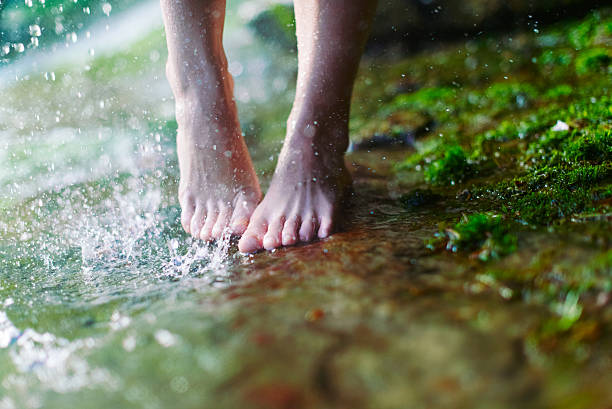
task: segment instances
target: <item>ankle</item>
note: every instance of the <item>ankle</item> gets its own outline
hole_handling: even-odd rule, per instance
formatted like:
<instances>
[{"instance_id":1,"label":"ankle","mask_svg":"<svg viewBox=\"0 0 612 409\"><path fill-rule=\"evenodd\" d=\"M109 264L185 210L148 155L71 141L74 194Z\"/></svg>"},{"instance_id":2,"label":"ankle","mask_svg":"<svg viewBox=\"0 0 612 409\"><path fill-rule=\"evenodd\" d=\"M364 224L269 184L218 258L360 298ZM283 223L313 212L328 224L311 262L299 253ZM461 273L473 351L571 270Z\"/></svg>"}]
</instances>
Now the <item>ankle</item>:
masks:
<instances>
[{"instance_id":1,"label":"ankle","mask_svg":"<svg viewBox=\"0 0 612 409\"><path fill-rule=\"evenodd\" d=\"M306 114L303 112L296 114L292 113L289 117L287 124L287 143L291 145L302 146L306 148L310 146L315 150L331 151L342 155L347 149L349 140L348 129L348 113L341 113L337 111L315 111L310 114Z\"/></svg>"}]
</instances>

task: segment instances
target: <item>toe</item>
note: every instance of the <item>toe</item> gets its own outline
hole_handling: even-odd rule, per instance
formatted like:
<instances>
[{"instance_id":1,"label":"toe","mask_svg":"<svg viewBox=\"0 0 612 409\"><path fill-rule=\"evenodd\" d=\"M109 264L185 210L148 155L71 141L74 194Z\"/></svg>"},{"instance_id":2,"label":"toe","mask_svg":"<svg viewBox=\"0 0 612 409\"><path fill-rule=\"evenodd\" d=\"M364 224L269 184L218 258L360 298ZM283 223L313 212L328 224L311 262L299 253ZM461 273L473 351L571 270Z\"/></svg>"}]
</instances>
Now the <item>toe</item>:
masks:
<instances>
[{"instance_id":1,"label":"toe","mask_svg":"<svg viewBox=\"0 0 612 409\"><path fill-rule=\"evenodd\" d=\"M300 240L303 242L308 242L312 240L314 235L316 225L315 227L316 220L311 216L310 216L303 219L301 227L299 233Z\"/></svg>"},{"instance_id":2,"label":"toe","mask_svg":"<svg viewBox=\"0 0 612 409\"><path fill-rule=\"evenodd\" d=\"M184 230L189 234L191 231L191 224L195 210L195 206L192 200L187 200L185 204L181 206L182 210L181 215L181 224Z\"/></svg>"},{"instance_id":3,"label":"toe","mask_svg":"<svg viewBox=\"0 0 612 409\"><path fill-rule=\"evenodd\" d=\"M203 206L197 206L191 219L190 223L189 230L191 234L194 238L198 238L204 221L205 215Z\"/></svg>"},{"instance_id":4,"label":"toe","mask_svg":"<svg viewBox=\"0 0 612 409\"><path fill-rule=\"evenodd\" d=\"M201 240L207 241L211 239L211 235L213 228L216 223L218 216L218 209L213 205L209 205L207 208L207 216L204 225L201 230L200 235Z\"/></svg>"},{"instance_id":5,"label":"toe","mask_svg":"<svg viewBox=\"0 0 612 409\"><path fill-rule=\"evenodd\" d=\"M299 219L295 216L290 218L285 222L282 234L282 244L285 246L294 245L298 240L298 235Z\"/></svg>"},{"instance_id":6,"label":"toe","mask_svg":"<svg viewBox=\"0 0 612 409\"><path fill-rule=\"evenodd\" d=\"M243 253L251 253L263 248L263 238L267 230L268 224L264 218L260 217L253 217L242 237L238 243L239 251Z\"/></svg>"},{"instance_id":7,"label":"toe","mask_svg":"<svg viewBox=\"0 0 612 409\"><path fill-rule=\"evenodd\" d=\"M239 242L238 246L240 253L253 253L262 248L261 241L257 237L253 236L249 236L243 235Z\"/></svg>"},{"instance_id":8,"label":"toe","mask_svg":"<svg viewBox=\"0 0 612 409\"><path fill-rule=\"evenodd\" d=\"M281 234L283 230L284 224L284 216L276 218L271 222L265 235L263 239L263 245L266 250L271 250L280 247L282 243Z\"/></svg>"},{"instance_id":9,"label":"toe","mask_svg":"<svg viewBox=\"0 0 612 409\"><path fill-rule=\"evenodd\" d=\"M254 211L256 206L256 202L245 200L239 200L236 205L233 213L231 217L230 226L230 230L233 234L238 235L242 235L246 230L249 224L249 220Z\"/></svg>"},{"instance_id":10,"label":"toe","mask_svg":"<svg viewBox=\"0 0 612 409\"><path fill-rule=\"evenodd\" d=\"M320 238L324 238L328 237L331 233L332 227L332 221L331 217L325 216L320 219L320 224L318 232L318 237Z\"/></svg>"},{"instance_id":11,"label":"toe","mask_svg":"<svg viewBox=\"0 0 612 409\"><path fill-rule=\"evenodd\" d=\"M211 234L214 239L220 239L228 226L231 214L231 208L227 205L221 204L220 207L221 209L217 218L217 220L212 230Z\"/></svg>"}]
</instances>

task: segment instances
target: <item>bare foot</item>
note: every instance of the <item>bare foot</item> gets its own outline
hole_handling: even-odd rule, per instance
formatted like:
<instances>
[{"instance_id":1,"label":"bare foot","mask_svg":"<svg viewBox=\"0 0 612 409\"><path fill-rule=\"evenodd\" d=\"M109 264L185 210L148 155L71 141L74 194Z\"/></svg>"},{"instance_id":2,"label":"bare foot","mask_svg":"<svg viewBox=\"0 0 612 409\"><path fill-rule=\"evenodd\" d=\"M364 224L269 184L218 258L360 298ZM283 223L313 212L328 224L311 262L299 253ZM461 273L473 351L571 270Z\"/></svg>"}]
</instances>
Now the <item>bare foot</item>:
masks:
<instances>
[{"instance_id":1,"label":"bare foot","mask_svg":"<svg viewBox=\"0 0 612 409\"><path fill-rule=\"evenodd\" d=\"M262 202L255 210L248 227L239 243L239 251L246 253L254 252L263 248L269 250L282 246L287 246L302 242L309 242L316 238L324 238L330 235L335 222L334 218L351 183L351 179L344 163L344 153L347 141L346 121L335 120L324 123L314 121L306 122L299 125L294 122L291 126L283 147L271 185Z\"/></svg>"},{"instance_id":2,"label":"bare foot","mask_svg":"<svg viewBox=\"0 0 612 409\"><path fill-rule=\"evenodd\" d=\"M225 12L225 0L202 1L194 0L161 0L165 26L168 54L166 74L176 100L176 116L178 124L177 145L180 172L179 201L182 209L181 222L184 229L194 237L206 240L219 238L227 230L239 235L245 231L250 217L261 197L259 185L245 144L241 134L237 111L233 96L233 85L222 43L222 37Z\"/></svg>"},{"instance_id":3,"label":"bare foot","mask_svg":"<svg viewBox=\"0 0 612 409\"><path fill-rule=\"evenodd\" d=\"M260 188L245 144L235 117L235 107L232 101L228 103L220 96L213 106L199 102L197 98L177 99L177 119L179 126L177 138L177 146L180 171L179 200L182 210L181 223L186 232L197 238L204 240L217 239L228 229L232 234L241 235L247 227L249 219L261 198Z\"/></svg>"}]
</instances>

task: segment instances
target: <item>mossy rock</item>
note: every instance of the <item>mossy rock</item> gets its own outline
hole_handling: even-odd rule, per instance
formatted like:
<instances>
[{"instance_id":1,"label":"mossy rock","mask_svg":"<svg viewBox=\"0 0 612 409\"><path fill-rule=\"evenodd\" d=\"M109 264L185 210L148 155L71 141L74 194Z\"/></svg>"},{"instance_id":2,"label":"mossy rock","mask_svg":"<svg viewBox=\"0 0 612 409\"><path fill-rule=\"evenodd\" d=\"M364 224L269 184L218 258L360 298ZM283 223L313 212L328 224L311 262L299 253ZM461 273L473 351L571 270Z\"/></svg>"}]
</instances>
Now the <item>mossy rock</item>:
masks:
<instances>
[{"instance_id":1,"label":"mossy rock","mask_svg":"<svg viewBox=\"0 0 612 409\"><path fill-rule=\"evenodd\" d=\"M461 220L453 226L444 229L439 232L433 240L428 241L427 245L430 249L443 248L452 252L466 252L483 261L498 258L515 252L517 248L517 238L516 234L512 232L513 228L512 223L502 216L488 213L478 213L467 216L463 216Z\"/></svg>"},{"instance_id":2,"label":"mossy rock","mask_svg":"<svg viewBox=\"0 0 612 409\"><path fill-rule=\"evenodd\" d=\"M464 181L473 176L475 170L472 164L469 163L467 156L463 149L459 146L449 146L443 157L431 163L425 170L425 180L429 183L436 185L454 185Z\"/></svg>"},{"instance_id":3,"label":"mossy rock","mask_svg":"<svg viewBox=\"0 0 612 409\"><path fill-rule=\"evenodd\" d=\"M594 72L610 72L610 68L612 61L612 50L604 48L595 48L586 50L578 54L575 64L576 66L576 71L580 76Z\"/></svg>"}]
</instances>

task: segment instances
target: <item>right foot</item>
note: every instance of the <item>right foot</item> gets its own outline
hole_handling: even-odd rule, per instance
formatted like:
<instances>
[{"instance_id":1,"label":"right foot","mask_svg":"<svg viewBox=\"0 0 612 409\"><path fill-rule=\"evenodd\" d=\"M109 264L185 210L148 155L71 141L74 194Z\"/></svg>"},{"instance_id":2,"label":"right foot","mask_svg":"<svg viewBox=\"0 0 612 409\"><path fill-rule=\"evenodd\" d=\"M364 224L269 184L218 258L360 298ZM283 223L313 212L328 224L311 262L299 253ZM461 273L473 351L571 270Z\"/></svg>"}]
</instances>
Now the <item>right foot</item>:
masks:
<instances>
[{"instance_id":1,"label":"right foot","mask_svg":"<svg viewBox=\"0 0 612 409\"><path fill-rule=\"evenodd\" d=\"M197 238L204 240L219 239L227 231L235 235L241 235L247 228L250 217L261 198L260 187L246 146L239 127L235 105L231 98L231 82L221 94L216 98L210 98L205 102L199 97L177 97L176 114L178 124L177 145L180 172L179 201L182 209L181 223L186 232Z\"/></svg>"},{"instance_id":2,"label":"right foot","mask_svg":"<svg viewBox=\"0 0 612 409\"><path fill-rule=\"evenodd\" d=\"M243 235L238 245L241 252L250 253L263 249L270 250L283 246L293 245L299 242L309 242L318 237L322 239L330 235L342 205L351 184L351 178L344 164L344 153L348 140L347 119L337 120L310 119L290 127L269 189L264 199L254 212L247 230Z\"/></svg>"}]
</instances>

